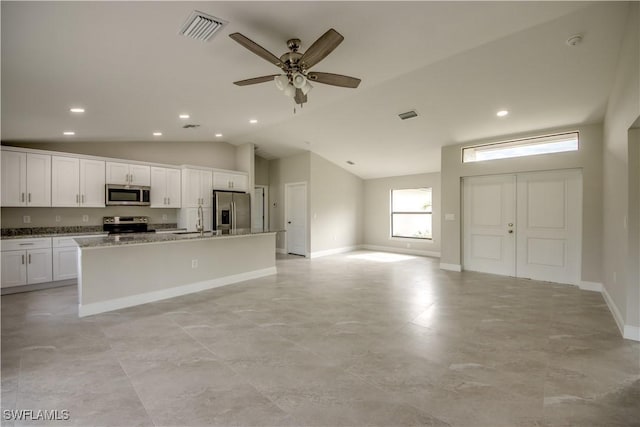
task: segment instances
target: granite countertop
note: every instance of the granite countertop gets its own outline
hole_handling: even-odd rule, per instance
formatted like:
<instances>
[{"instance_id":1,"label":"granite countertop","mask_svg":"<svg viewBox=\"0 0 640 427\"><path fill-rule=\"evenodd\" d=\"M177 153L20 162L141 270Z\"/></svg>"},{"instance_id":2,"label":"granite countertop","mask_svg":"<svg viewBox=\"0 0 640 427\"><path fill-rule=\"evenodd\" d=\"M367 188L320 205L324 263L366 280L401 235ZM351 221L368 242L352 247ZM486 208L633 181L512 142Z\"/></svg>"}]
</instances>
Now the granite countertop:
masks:
<instances>
[{"instance_id":1,"label":"granite countertop","mask_svg":"<svg viewBox=\"0 0 640 427\"><path fill-rule=\"evenodd\" d=\"M60 232L46 233L34 234L14 235L2 236L1 239L5 240L36 238L64 237L67 236L105 236L109 233L102 231L96 231L94 232Z\"/></svg>"},{"instance_id":2,"label":"granite countertop","mask_svg":"<svg viewBox=\"0 0 640 427\"><path fill-rule=\"evenodd\" d=\"M62 226L58 227L33 227L11 228L1 228L1 240L33 238L65 237L66 236L105 236L109 233L103 231L102 226ZM177 223L160 223L158 224L149 224L149 228L158 232L177 231L182 231L182 228L177 228Z\"/></svg>"},{"instance_id":3,"label":"granite countertop","mask_svg":"<svg viewBox=\"0 0 640 427\"><path fill-rule=\"evenodd\" d=\"M248 229L242 229L234 231L230 234L214 234L211 232L205 232L202 236L197 232L167 234L149 233L135 233L123 235L102 236L94 237L80 237L75 239L79 248L90 248L129 245L162 243L175 241L196 240L221 239L263 234L275 233L284 230L267 230L259 231Z\"/></svg>"}]
</instances>

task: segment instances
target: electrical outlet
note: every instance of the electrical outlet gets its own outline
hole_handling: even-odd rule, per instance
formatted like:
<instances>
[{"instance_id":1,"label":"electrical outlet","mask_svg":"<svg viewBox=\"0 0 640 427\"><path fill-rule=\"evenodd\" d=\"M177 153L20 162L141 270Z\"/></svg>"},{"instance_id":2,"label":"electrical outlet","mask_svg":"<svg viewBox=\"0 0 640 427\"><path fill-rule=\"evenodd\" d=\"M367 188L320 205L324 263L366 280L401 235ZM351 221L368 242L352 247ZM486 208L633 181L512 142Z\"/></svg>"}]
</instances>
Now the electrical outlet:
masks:
<instances>
[{"instance_id":1,"label":"electrical outlet","mask_svg":"<svg viewBox=\"0 0 640 427\"><path fill-rule=\"evenodd\" d=\"M23 223L28 224L26 223L31 223L31 217L29 215L25 215L24 217L23 215Z\"/></svg>"},{"instance_id":2,"label":"electrical outlet","mask_svg":"<svg viewBox=\"0 0 640 427\"><path fill-rule=\"evenodd\" d=\"M61 222L61 217L60 215L56 215L55 218L55 222Z\"/></svg>"},{"instance_id":3,"label":"electrical outlet","mask_svg":"<svg viewBox=\"0 0 640 427\"><path fill-rule=\"evenodd\" d=\"M82 218L82 222L88 222L89 220L89 216L87 215L83 215Z\"/></svg>"},{"instance_id":4,"label":"electrical outlet","mask_svg":"<svg viewBox=\"0 0 640 427\"><path fill-rule=\"evenodd\" d=\"M165 214L162 215L162 220L164 221L168 220L168 216Z\"/></svg>"},{"instance_id":5,"label":"electrical outlet","mask_svg":"<svg viewBox=\"0 0 640 427\"><path fill-rule=\"evenodd\" d=\"M192 269L194 269L198 268L198 259L192 259L191 264Z\"/></svg>"}]
</instances>

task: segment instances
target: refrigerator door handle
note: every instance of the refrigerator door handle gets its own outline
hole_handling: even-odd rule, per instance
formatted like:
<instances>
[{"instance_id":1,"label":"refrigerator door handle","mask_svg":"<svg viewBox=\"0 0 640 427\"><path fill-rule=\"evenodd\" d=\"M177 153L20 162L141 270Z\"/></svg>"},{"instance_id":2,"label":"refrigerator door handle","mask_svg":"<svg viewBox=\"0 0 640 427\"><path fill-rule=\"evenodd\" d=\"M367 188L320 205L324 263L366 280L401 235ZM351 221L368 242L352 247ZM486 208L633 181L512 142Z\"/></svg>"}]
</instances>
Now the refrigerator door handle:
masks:
<instances>
[{"instance_id":1,"label":"refrigerator door handle","mask_svg":"<svg viewBox=\"0 0 640 427\"><path fill-rule=\"evenodd\" d=\"M236 206L235 202L232 201L231 203L232 215L232 220L231 229L234 230L236 229Z\"/></svg>"}]
</instances>

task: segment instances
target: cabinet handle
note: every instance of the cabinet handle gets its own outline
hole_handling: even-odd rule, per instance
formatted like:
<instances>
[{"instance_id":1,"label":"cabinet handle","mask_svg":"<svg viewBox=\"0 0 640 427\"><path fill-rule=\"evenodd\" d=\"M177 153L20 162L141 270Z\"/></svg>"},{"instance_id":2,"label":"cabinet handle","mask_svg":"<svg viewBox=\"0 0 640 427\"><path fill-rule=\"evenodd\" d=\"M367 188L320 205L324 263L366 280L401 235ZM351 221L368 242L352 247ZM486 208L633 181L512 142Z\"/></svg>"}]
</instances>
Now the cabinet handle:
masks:
<instances>
[{"instance_id":1,"label":"cabinet handle","mask_svg":"<svg viewBox=\"0 0 640 427\"><path fill-rule=\"evenodd\" d=\"M24 202L25 200L25 193L21 193L21 202Z\"/></svg>"},{"instance_id":2,"label":"cabinet handle","mask_svg":"<svg viewBox=\"0 0 640 427\"><path fill-rule=\"evenodd\" d=\"M167 200L167 204L170 205L170 197L168 197Z\"/></svg>"},{"instance_id":3,"label":"cabinet handle","mask_svg":"<svg viewBox=\"0 0 640 427\"><path fill-rule=\"evenodd\" d=\"M28 201L30 204L31 200L31 193L28 193Z\"/></svg>"},{"instance_id":4,"label":"cabinet handle","mask_svg":"<svg viewBox=\"0 0 640 427\"><path fill-rule=\"evenodd\" d=\"M31 254L28 254L28 263L31 264Z\"/></svg>"},{"instance_id":5,"label":"cabinet handle","mask_svg":"<svg viewBox=\"0 0 640 427\"><path fill-rule=\"evenodd\" d=\"M24 266L25 262L25 255L22 255L22 263Z\"/></svg>"},{"instance_id":6,"label":"cabinet handle","mask_svg":"<svg viewBox=\"0 0 640 427\"><path fill-rule=\"evenodd\" d=\"M84 193L81 197L81 202L84 203L85 201L85 197Z\"/></svg>"},{"instance_id":7,"label":"cabinet handle","mask_svg":"<svg viewBox=\"0 0 640 427\"><path fill-rule=\"evenodd\" d=\"M79 203L79 196L80 195L76 194L76 203Z\"/></svg>"}]
</instances>

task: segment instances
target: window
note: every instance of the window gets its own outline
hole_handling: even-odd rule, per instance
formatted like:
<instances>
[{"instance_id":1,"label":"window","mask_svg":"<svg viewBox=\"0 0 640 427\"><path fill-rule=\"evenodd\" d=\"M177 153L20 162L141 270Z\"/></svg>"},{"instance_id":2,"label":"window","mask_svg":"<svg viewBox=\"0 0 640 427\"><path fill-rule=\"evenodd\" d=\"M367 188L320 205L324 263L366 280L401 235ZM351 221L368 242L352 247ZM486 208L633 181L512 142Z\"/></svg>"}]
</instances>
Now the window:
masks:
<instances>
[{"instance_id":1,"label":"window","mask_svg":"<svg viewBox=\"0 0 640 427\"><path fill-rule=\"evenodd\" d=\"M432 188L417 188L415 189L400 189L391 191L391 236L396 237L425 239L432 239Z\"/></svg>"},{"instance_id":2,"label":"window","mask_svg":"<svg viewBox=\"0 0 640 427\"><path fill-rule=\"evenodd\" d=\"M503 142L472 147L463 148L463 163L518 157L573 151L578 150L578 132L568 133Z\"/></svg>"}]
</instances>

